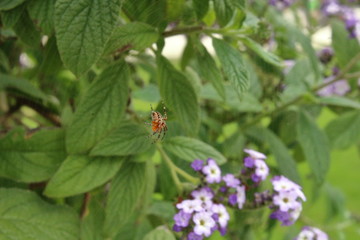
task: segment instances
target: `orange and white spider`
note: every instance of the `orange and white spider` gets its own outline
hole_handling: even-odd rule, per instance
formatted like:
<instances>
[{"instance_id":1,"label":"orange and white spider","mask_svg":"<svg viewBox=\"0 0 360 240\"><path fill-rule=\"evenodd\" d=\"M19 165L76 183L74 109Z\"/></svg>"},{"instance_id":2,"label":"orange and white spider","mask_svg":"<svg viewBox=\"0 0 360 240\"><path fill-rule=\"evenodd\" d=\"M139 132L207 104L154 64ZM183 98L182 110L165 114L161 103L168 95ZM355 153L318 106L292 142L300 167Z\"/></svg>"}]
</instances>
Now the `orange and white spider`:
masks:
<instances>
[{"instance_id":1,"label":"orange and white spider","mask_svg":"<svg viewBox=\"0 0 360 240\"><path fill-rule=\"evenodd\" d=\"M161 138L162 141L163 140L168 129L166 124L167 116L166 110L165 106L163 107L164 113L163 117L160 112L154 111L151 105L151 116L152 120L151 123L145 122L147 125L151 125L152 127L152 131L153 133L148 137L156 136L157 134L157 138L155 138L153 144Z\"/></svg>"}]
</instances>

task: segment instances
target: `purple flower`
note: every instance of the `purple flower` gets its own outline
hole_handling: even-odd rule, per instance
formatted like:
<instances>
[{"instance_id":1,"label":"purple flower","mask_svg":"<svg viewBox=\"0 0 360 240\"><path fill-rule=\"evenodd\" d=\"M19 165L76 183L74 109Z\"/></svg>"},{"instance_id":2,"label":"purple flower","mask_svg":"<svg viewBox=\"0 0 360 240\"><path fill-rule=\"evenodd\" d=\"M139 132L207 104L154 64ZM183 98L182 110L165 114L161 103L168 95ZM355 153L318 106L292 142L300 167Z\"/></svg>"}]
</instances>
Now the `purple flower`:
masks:
<instances>
[{"instance_id":1,"label":"purple flower","mask_svg":"<svg viewBox=\"0 0 360 240\"><path fill-rule=\"evenodd\" d=\"M178 232L182 231L183 229L183 228L175 224L172 229L173 231Z\"/></svg>"},{"instance_id":2,"label":"purple flower","mask_svg":"<svg viewBox=\"0 0 360 240\"><path fill-rule=\"evenodd\" d=\"M269 4L274 6L275 7L280 10L282 10L286 8L291 6L295 1L296 0L269 0Z\"/></svg>"},{"instance_id":3,"label":"purple flower","mask_svg":"<svg viewBox=\"0 0 360 240\"><path fill-rule=\"evenodd\" d=\"M245 186L241 186L236 188L237 192L236 193L236 199L238 206L239 209L242 209L244 204L246 200Z\"/></svg>"},{"instance_id":4,"label":"purple flower","mask_svg":"<svg viewBox=\"0 0 360 240\"><path fill-rule=\"evenodd\" d=\"M296 200L298 196L294 191L287 191L285 192L280 192L276 195L273 197L273 201L274 205L278 206L281 211L286 212L290 210L295 208L297 202Z\"/></svg>"},{"instance_id":5,"label":"purple flower","mask_svg":"<svg viewBox=\"0 0 360 240\"><path fill-rule=\"evenodd\" d=\"M360 23L360 21L357 17L353 9L347 7L343 7L342 12L343 16L342 16L344 20L346 29L349 33L349 37L352 38L356 38L360 27L359 25Z\"/></svg>"},{"instance_id":6,"label":"purple flower","mask_svg":"<svg viewBox=\"0 0 360 240\"><path fill-rule=\"evenodd\" d=\"M236 177L232 174L227 174L222 178L228 188L229 187L236 188L241 183L239 179L235 178Z\"/></svg>"},{"instance_id":7,"label":"purple flower","mask_svg":"<svg viewBox=\"0 0 360 240\"><path fill-rule=\"evenodd\" d=\"M292 225L292 222L290 220L290 216L288 212L285 212L278 210L271 213L270 218L272 219L276 219L282 222L282 226L287 226Z\"/></svg>"},{"instance_id":8,"label":"purple flower","mask_svg":"<svg viewBox=\"0 0 360 240\"><path fill-rule=\"evenodd\" d=\"M259 177L261 181L264 181L268 175L269 173L269 169L265 162L262 160L256 159L255 162L255 174Z\"/></svg>"},{"instance_id":9,"label":"purple flower","mask_svg":"<svg viewBox=\"0 0 360 240\"><path fill-rule=\"evenodd\" d=\"M204 161L200 160L197 159L193 161L191 165L191 166L195 171L199 171L202 170L203 166L203 162Z\"/></svg>"},{"instance_id":10,"label":"purple flower","mask_svg":"<svg viewBox=\"0 0 360 240\"><path fill-rule=\"evenodd\" d=\"M254 166L254 159L253 159L250 157L245 157L244 160L244 166L248 168L253 168Z\"/></svg>"},{"instance_id":11,"label":"purple flower","mask_svg":"<svg viewBox=\"0 0 360 240\"><path fill-rule=\"evenodd\" d=\"M233 206L236 205L237 201L237 195L235 192L234 194L230 194L228 198L228 200L229 204Z\"/></svg>"},{"instance_id":12,"label":"purple flower","mask_svg":"<svg viewBox=\"0 0 360 240\"><path fill-rule=\"evenodd\" d=\"M213 204L211 209L213 213L216 213L217 215L217 219L215 220L219 223L220 227L224 228L226 227L228 222L230 218L230 216L227 211L224 205L220 204Z\"/></svg>"},{"instance_id":13,"label":"purple flower","mask_svg":"<svg viewBox=\"0 0 360 240\"><path fill-rule=\"evenodd\" d=\"M303 227L301 231L297 237L296 236L295 240L328 240L328 237L326 233L317 228L313 227L305 226L307 227Z\"/></svg>"},{"instance_id":14,"label":"purple flower","mask_svg":"<svg viewBox=\"0 0 360 240\"><path fill-rule=\"evenodd\" d=\"M299 197L304 201L306 201L306 198L299 185L293 182L287 178L283 176L276 176L271 180L272 182L272 184L275 191L280 192L287 192L292 191L296 193L297 197Z\"/></svg>"},{"instance_id":15,"label":"purple flower","mask_svg":"<svg viewBox=\"0 0 360 240\"><path fill-rule=\"evenodd\" d=\"M337 15L341 13L342 7L339 3L338 0L325 0L322 5L321 8L321 10L325 16L332 16Z\"/></svg>"},{"instance_id":16,"label":"purple flower","mask_svg":"<svg viewBox=\"0 0 360 240\"><path fill-rule=\"evenodd\" d=\"M264 154L251 149L244 149L244 153L245 152L250 155L251 158L256 159L266 159L266 156Z\"/></svg>"},{"instance_id":17,"label":"purple flower","mask_svg":"<svg viewBox=\"0 0 360 240\"><path fill-rule=\"evenodd\" d=\"M339 80L321 89L316 93L320 96L326 97L324 96L330 96L334 95L343 96L348 92L351 90L351 89L347 81L345 80ZM336 76L331 76L329 77L324 79L324 83L326 83L332 81L335 77Z\"/></svg>"},{"instance_id":18,"label":"purple flower","mask_svg":"<svg viewBox=\"0 0 360 240\"><path fill-rule=\"evenodd\" d=\"M189 224L189 222L191 218L192 214L190 213L186 213L186 212L182 210L180 211L176 214L174 216L175 225L181 227L187 227Z\"/></svg>"},{"instance_id":19,"label":"purple flower","mask_svg":"<svg viewBox=\"0 0 360 240\"><path fill-rule=\"evenodd\" d=\"M190 232L187 237L187 240L203 240L203 236L198 235L195 233L194 232Z\"/></svg>"},{"instance_id":20,"label":"purple flower","mask_svg":"<svg viewBox=\"0 0 360 240\"><path fill-rule=\"evenodd\" d=\"M208 159L207 165L202 168L202 172L206 175L205 179L207 183L219 183L221 180L221 170L213 159Z\"/></svg>"},{"instance_id":21,"label":"purple flower","mask_svg":"<svg viewBox=\"0 0 360 240\"><path fill-rule=\"evenodd\" d=\"M182 210L186 213L190 213L190 214L194 212L194 211L197 212L201 211L203 209L202 206L202 202L200 200L196 199L192 200L183 200L180 204L179 202L176 206L178 209Z\"/></svg>"},{"instance_id":22,"label":"purple flower","mask_svg":"<svg viewBox=\"0 0 360 240\"><path fill-rule=\"evenodd\" d=\"M212 231L212 229L216 224L210 213L206 212L199 212L201 213L196 213L193 217L193 222L195 223L194 232L196 234L202 236L208 237L211 235Z\"/></svg>"}]
</instances>

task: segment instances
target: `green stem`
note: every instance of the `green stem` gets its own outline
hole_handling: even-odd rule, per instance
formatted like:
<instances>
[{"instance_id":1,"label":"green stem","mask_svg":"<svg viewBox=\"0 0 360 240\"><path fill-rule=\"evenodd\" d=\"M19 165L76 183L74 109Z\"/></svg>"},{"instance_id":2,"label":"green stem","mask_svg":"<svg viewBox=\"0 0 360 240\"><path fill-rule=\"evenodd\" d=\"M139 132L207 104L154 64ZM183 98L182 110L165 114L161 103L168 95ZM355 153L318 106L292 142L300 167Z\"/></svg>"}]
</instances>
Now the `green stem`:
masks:
<instances>
[{"instance_id":1,"label":"green stem","mask_svg":"<svg viewBox=\"0 0 360 240\"><path fill-rule=\"evenodd\" d=\"M359 72L348 74L346 73L353 67L357 64L360 59L360 53L359 53L354 57L350 60L350 61L336 77L332 80L328 82L321 84L310 89L310 92L316 92L321 89L327 86L332 84L337 81L341 80L347 77L356 77ZM273 115L284 110L288 107L292 105L301 101L306 93L304 93L299 96L285 103L279 107L269 111L260 114L253 119L249 122L242 125L241 128L245 129L246 128L255 124L265 117Z\"/></svg>"}]
</instances>

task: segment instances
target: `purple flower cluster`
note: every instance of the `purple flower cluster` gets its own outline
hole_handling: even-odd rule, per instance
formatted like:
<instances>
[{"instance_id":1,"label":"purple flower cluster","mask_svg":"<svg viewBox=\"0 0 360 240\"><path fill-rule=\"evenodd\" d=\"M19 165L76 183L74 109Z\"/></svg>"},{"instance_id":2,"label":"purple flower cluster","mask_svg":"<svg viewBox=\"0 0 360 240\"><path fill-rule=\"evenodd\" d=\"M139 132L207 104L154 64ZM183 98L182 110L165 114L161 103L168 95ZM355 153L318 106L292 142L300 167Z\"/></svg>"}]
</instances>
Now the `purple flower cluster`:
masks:
<instances>
[{"instance_id":1,"label":"purple flower cluster","mask_svg":"<svg viewBox=\"0 0 360 240\"><path fill-rule=\"evenodd\" d=\"M245 168L242 173L244 176L249 175L250 175L253 182L258 183L265 180L269 173L269 169L267 165L264 160L267 159L265 155L259 152L249 149L245 149L244 151L250 155L244 159L244 164Z\"/></svg>"},{"instance_id":2,"label":"purple flower cluster","mask_svg":"<svg viewBox=\"0 0 360 240\"><path fill-rule=\"evenodd\" d=\"M275 7L280 10L290 7L296 0L269 0L269 4Z\"/></svg>"},{"instance_id":3,"label":"purple flower cluster","mask_svg":"<svg viewBox=\"0 0 360 240\"><path fill-rule=\"evenodd\" d=\"M341 18L344 22L350 38L356 38L360 32L360 20L356 15L355 11L349 7L344 5L341 5L338 0L324 0L321 7L321 10L324 15L328 17L333 16L337 16Z\"/></svg>"},{"instance_id":4,"label":"purple flower cluster","mask_svg":"<svg viewBox=\"0 0 360 240\"><path fill-rule=\"evenodd\" d=\"M219 167L213 159L208 159L205 166L202 160L194 160L191 165L193 169L201 174L204 181L201 188L199 188L191 192L189 199L184 200L176 205L176 206L179 211L174 217L175 224L173 230L178 232L180 231L187 232L187 240L200 240L211 235L214 231L218 230L224 236L230 216L225 206L235 206L240 209L243 208L246 199L245 194L245 187L241 183L240 179L231 174L221 175L221 171Z\"/></svg>"},{"instance_id":5,"label":"purple flower cluster","mask_svg":"<svg viewBox=\"0 0 360 240\"><path fill-rule=\"evenodd\" d=\"M317 92L318 95L321 96L325 97L334 95L343 96L348 92L351 90L350 86L347 81L348 80L343 79L341 80L339 80L325 87L324 87ZM336 76L331 76L324 79L324 83L326 83L332 81L335 77Z\"/></svg>"},{"instance_id":6,"label":"purple flower cluster","mask_svg":"<svg viewBox=\"0 0 360 240\"><path fill-rule=\"evenodd\" d=\"M302 210L302 205L301 201L306 201L306 197L302 191L300 186L283 176L276 176L271 180L272 182L273 188L275 192L273 196L273 200L271 208L275 210L270 216L270 218L277 219L282 222L282 226L288 226L293 224L298 218Z\"/></svg>"},{"instance_id":7,"label":"purple flower cluster","mask_svg":"<svg viewBox=\"0 0 360 240\"><path fill-rule=\"evenodd\" d=\"M325 233L319 229L314 227L310 227L306 226L307 227L303 227L301 231L297 237L293 240L327 240L329 239L326 233Z\"/></svg>"}]
</instances>

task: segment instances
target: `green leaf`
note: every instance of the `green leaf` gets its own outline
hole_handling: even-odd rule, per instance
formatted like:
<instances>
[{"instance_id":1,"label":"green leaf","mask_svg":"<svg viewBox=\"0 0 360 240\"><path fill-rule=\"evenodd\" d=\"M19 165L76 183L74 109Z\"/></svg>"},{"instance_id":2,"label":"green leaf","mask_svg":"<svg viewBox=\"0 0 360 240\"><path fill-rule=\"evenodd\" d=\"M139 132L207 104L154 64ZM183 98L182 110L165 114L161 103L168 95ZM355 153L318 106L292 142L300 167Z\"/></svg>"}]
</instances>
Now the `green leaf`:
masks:
<instances>
[{"instance_id":1,"label":"green leaf","mask_svg":"<svg viewBox=\"0 0 360 240\"><path fill-rule=\"evenodd\" d=\"M329 123L326 127L326 132L333 148L346 148L356 143L360 142L360 109L355 111L348 112L343 114Z\"/></svg>"},{"instance_id":2,"label":"green leaf","mask_svg":"<svg viewBox=\"0 0 360 240\"><path fill-rule=\"evenodd\" d=\"M200 20L205 16L209 9L209 0L193 0L192 3L193 3L193 7L194 9L198 20Z\"/></svg>"},{"instance_id":3,"label":"green leaf","mask_svg":"<svg viewBox=\"0 0 360 240\"><path fill-rule=\"evenodd\" d=\"M39 72L43 74L52 76L57 74L60 69L62 68L62 61L61 61L56 42L56 38L53 34L53 36L49 38L47 42L44 50L44 54L42 62L40 66Z\"/></svg>"},{"instance_id":4,"label":"green leaf","mask_svg":"<svg viewBox=\"0 0 360 240\"><path fill-rule=\"evenodd\" d=\"M94 158L83 155L70 155L62 164L56 173L50 180L46 187L44 194L50 197L59 198L71 196L89 191L105 183L114 176L121 166L123 162L123 158L98 157Z\"/></svg>"},{"instance_id":5,"label":"green leaf","mask_svg":"<svg viewBox=\"0 0 360 240\"><path fill-rule=\"evenodd\" d=\"M157 59L158 69L158 79L159 83L160 93L166 104L175 114L178 120L186 130L188 134L195 135L198 130L200 121L199 113L200 111L199 106L197 102L197 97L194 89L192 85L186 77L181 72L177 71L167 59L159 55Z\"/></svg>"},{"instance_id":6,"label":"green leaf","mask_svg":"<svg viewBox=\"0 0 360 240\"><path fill-rule=\"evenodd\" d=\"M65 0L57 0L55 7L55 27L60 55L64 63L64 65L77 75L80 75L89 70L92 65L98 61L104 50L105 45L109 38L116 24L117 16L119 13L119 5L117 0L105 0L101 1L95 0L71 1Z\"/></svg>"},{"instance_id":7,"label":"green leaf","mask_svg":"<svg viewBox=\"0 0 360 240\"><path fill-rule=\"evenodd\" d=\"M22 5L17 6L17 7L10 10L1 12L1 19L4 26L8 28L12 28L14 25L20 18L26 6Z\"/></svg>"},{"instance_id":8,"label":"green leaf","mask_svg":"<svg viewBox=\"0 0 360 240\"><path fill-rule=\"evenodd\" d=\"M10 70L10 65L8 57L6 55L3 50L0 49L0 72L9 72ZM1 82L0 85L1 87Z\"/></svg>"},{"instance_id":9,"label":"green leaf","mask_svg":"<svg viewBox=\"0 0 360 240\"><path fill-rule=\"evenodd\" d=\"M221 97L223 99L225 99L225 90L221 73L217 67L215 62L204 46L200 45L199 47L200 47L199 51L197 54L197 61L199 68L199 74L203 80L209 80L213 85L217 92Z\"/></svg>"},{"instance_id":10,"label":"green leaf","mask_svg":"<svg viewBox=\"0 0 360 240\"><path fill-rule=\"evenodd\" d=\"M88 213L82 218L81 225L81 234L80 239L83 240L104 240L101 229L102 229L105 217L105 213L102 199L96 195L95 196L91 195L91 199L90 203L88 207Z\"/></svg>"},{"instance_id":11,"label":"green leaf","mask_svg":"<svg viewBox=\"0 0 360 240\"><path fill-rule=\"evenodd\" d=\"M150 25L144 23L138 22L132 22L125 25L115 28L113 33L110 38L106 46L105 53L110 53L116 50L125 48L128 49L133 49L141 51L150 46L158 40L159 34L155 28Z\"/></svg>"},{"instance_id":12,"label":"green leaf","mask_svg":"<svg viewBox=\"0 0 360 240\"><path fill-rule=\"evenodd\" d=\"M169 22L170 21L178 20L182 13L185 5L185 0L166 0L166 18Z\"/></svg>"},{"instance_id":13,"label":"green leaf","mask_svg":"<svg viewBox=\"0 0 360 240\"><path fill-rule=\"evenodd\" d=\"M0 10L9 10L16 7L17 6L23 3L26 0L0 0Z\"/></svg>"},{"instance_id":14,"label":"green leaf","mask_svg":"<svg viewBox=\"0 0 360 240\"><path fill-rule=\"evenodd\" d=\"M223 40L213 38L213 45L215 49L217 55L222 65L225 75L229 80L236 91L239 95L246 90L247 90L250 84L249 83L248 74L246 69L244 66L243 60L239 51L231 46Z\"/></svg>"},{"instance_id":15,"label":"green leaf","mask_svg":"<svg viewBox=\"0 0 360 240\"><path fill-rule=\"evenodd\" d=\"M225 26L231 20L233 15L234 15L234 11L235 5L234 7L231 0L213 0L214 4L214 8L218 22L220 25L221 26Z\"/></svg>"},{"instance_id":16,"label":"green leaf","mask_svg":"<svg viewBox=\"0 0 360 240\"><path fill-rule=\"evenodd\" d=\"M20 128L13 130L6 136L0 140L0 176L8 178L17 181L30 183L43 181L48 179L52 176L66 156L65 157L64 131L59 129L53 130L42 130L32 135L24 137L24 130Z\"/></svg>"},{"instance_id":17,"label":"green leaf","mask_svg":"<svg viewBox=\"0 0 360 240\"><path fill-rule=\"evenodd\" d=\"M31 0L27 5L28 10L31 18L38 24L45 34L50 35L51 35L54 30L54 22L55 4L56 0Z\"/></svg>"},{"instance_id":18,"label":"green leaf","mask_svg":"<svg viewBox=\"0 0 360 240\"><path fill-rule=\"evenodd\" d=\"M278 67L282 67L283 65L282 61L279 57L272 53L267 51L260 45L256 42L249 38L245 38L247 37L241 39L241 40L247 47L251 49L256 53L265 61L268 63Z\"/></svg>"},{"instance_id":19,"label":"green leaf","mask_svg":"<svg viewBox=\"0 0 360 240\"><path fill-rule=\"evenodd\" d=\"M121 156L134 154L141 153L146 151L150 148L151 144L151 139L148 138L149 134L145 127L128 121L125 121L120 124L118 128L113 131L107 136L98 143L92 150L90 154L92 156Z\"/></svg>"},{"instance_id":20,"label":"green leaf","mask_svg":"<svg viewBox=\"0 0 360 240\"><path fill-rule=\"evenodd\" d=\"M227 160L221 153L211 146L199 140L191 138L181 136L177 136L169 139L163 144L165 149L178 157L187 161L191 162L195 159L200 159L205 160L211 158L215 160L218 164L224 164Z\"/></svg>"},{"instance_id":21,"label":"green leaf","mask_svg":"<svg viewBox=\"0 0 360 240\"><path fill-rule=\"evenodd\" d=\"M167 228L163 226L160 226L155 229L147 234L143 239L144 240L176 240L176 239L172 232Z\"/></svg>"},{"instance_id":22,"label":"green leaf","mask_svg":"<svg viewBox=\"0 0 360 240\"><path fill-rule=\"evenodd\" d=\"M105 69L90 86L78 107L73 118L72 123L67 130L66 143L67 149L69 153L78 153L87 151L92 147L113 128L119 123L125 109L127 103L128 91L128 83L129 75L128 68L125 62L121 61Z\"/></svg>"},{"instance_id":23,"label":"green leaf","mask_svg":"<svg viewBox=\"0 0 360 240\"><path fill-rule=\"evenodd\" d=\"M300 144L304 154L313 173L315 177L316 183L321 184L325 179L325 177L329 168L329 164L330 160L329 151L328 140L324 132L319 129L313 119L304 111L300 111L298 115L298 119L296 128L297 132L297 138Z\"/></svg>"},{"instance_id":24,"label":"green leaf","mask_svg":"<svg viewBox=\"0 0 360 240\"><path fill-rule=\"evenodd\" d=\"M8 240L17 239L40 240L56 240L60 239L73 240L79 239L79 219L75 211L65 206L52 205L44 201L33 192L16 189L0 189L0 224L1 228L0 235L0 239Z\"/></svg>"},{"instance_id":25,"label":"green leaf","mask_svg":"<svg viewBox=\"0 0 360 240\"><path fill-rule=\"evenodd\" d=\"M34 86L28 81L24 79L14 77L9 75L3 74L0 73L0 80L1 78L0 85L0 89L5 89L3 90L20 92L23 94L30 96L34 98L40 99L45 101L47 98L47 96L37 88Z\"/></svg>"},{"instance_id":26,"label":"green leaf","mask_svg":"<svg viewBox=\"0 0 360 240\"><path fill-rule=\"evenodd\" d=\"M337 62L339 65L340 69L341 69L347 65L351 59L357 55L360 51L360 47L359 43L356 38L349 38L349 34L345 28L345 27L344 23L336 20L331 21L332 37L332 46L334 50ZM360 70L360 64L359 61L356 65L356 69Z\"/></svg>"},{"instance_id":27,"label":"green leaf","mask_svg":"<svg viewBox=\"0 0 360 240\"><path fill-rule=\"evenodd\" d=\"M315 76L315 81L319 81L321 79L319 67L319 62L315 51L311 44L311 41L309 37L302 33L299 29L294 26L289 26L290 30L295 38L301 45L303 50L306 54L309 59L311 64L310 65Z\"/></svg>"},{"instance_id":28,"label":"green leaf","mask_svg":"<svg viewBox=\"0 0 360 240\"><path fill-rule=\"evenodd\" d=\"M322 104L337 106L343 107L347 107L356 109L360 109L360 102L352 100L348 98L340 96L330 96L328 97L324 97L318 98L319 102Z\"/></svg>"},{"instance_id":29,"label":"green leaf","mask_svg":"<svg viewBox=\"0 0 360 240\"><path fill-rule=\"evenodd\" d=\"M269 149L274 156L281 174L296 182L300 183L300 178L299 174L297 170L296 162L290 154L285 144L281 140L278 136L276 136L273 132L266 128L253 127L245 132L250 135L257 140L265 142L269 145Z\"/></svg>"},{"instance_id":30,"label":"green leaf","mask_svg":"<svg viewBox=\"0 0 360 240\"><path fill-rule=\"evenodd\" d=\"M37 48L40 44L40 34L37 30L29 15L27 11L23 11L20 17L16 23L14 24L13 29L22 42L28 46L28 47Z\"/></svg>"},{"instance_id":31,"label":"green leaf","mask_svg":"<svg viewBox=\"0 0 360 240\"><path fill-rule=\"evenodd\" d=\"M125 12L129 19L131 19L134 21L146 22L147 23L154 26L157 26L163 22L166 11L166 1L152 0L137 0L135 1L124 1L122 9Z\"/></svg>"},{"instance_id":32,"label":"green leaf","mask_svg":"<svg viewBox=\"0 0 360 240\"><path fill-rule=\"evenodd\" d=\"M105 231L108 236L114 236L119 230L123 225L127 223L134 212L138 202L143 194L146 185L147 165L146 163L137 163L127 162L125 166L122 167L113 180L111 186L106 207L105 227Z\"/></svg>"}]
</instances>

